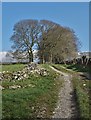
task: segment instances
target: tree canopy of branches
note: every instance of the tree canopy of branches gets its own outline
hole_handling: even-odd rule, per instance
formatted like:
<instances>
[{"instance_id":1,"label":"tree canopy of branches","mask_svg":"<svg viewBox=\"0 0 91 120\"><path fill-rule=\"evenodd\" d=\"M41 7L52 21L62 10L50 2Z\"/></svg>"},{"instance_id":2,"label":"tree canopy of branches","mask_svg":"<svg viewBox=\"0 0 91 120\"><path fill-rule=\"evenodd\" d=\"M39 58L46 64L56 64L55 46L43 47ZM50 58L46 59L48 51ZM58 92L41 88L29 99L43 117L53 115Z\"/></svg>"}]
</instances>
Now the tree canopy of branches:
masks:
<instances>
[{"instance_id":1,"label":"tree canopy of branches","mask_svg":"<svg viewBox=\"0 0 91 120\"><path fill-rule=\"evenodd\" d=\"M45 33L42 37L40 44L40 48L39 53L42 62L52 62L56 63L54 62L60 63L58 62L64 61L68 59L69 60L76 57L76 56L78 49L78 40L74 32L74 31L69 28L63 27L59 25L55 25L55 26L46 32Z\"/></svg>"},{"instance_id":2,"label":"tree canopy of branches","mask_svg":"<svg viewBox=\"0 0 91 120\"><path fill-rule=\"evenodd\" d=\"M14 28L14 32L11 38L12 42L13 40L13 44L12 48L15 49L14 55L15 54L17 58L28 58L30 63L31 62L33 61L33 54L32 49L35 43L36 44L38 45L38 54L40 61L40 62L44 63L45 62L54 62L54 63L58 62L58 63L65 60L75 58L78 50L78 39L75 34L75 33L72 29L65 27L63 27L58 24L51 21L45 20L39 20L41 21L33 20L23 20L15 24ZM20 55L21 54L23 55Z\"/></svg>"},{"instance_id":3,"label":"tree canopy of branches","mask_svg":"<svg viewBox=\"0 0 91 120\"><path fill-rule=\"evenodd\" d=\"M14 44L13 43L12 49L15 49L14 55L19 59L19 58L24 58L25 60L26 56L29 60L29 62L32 62L33 60L33 55L32 48L36 42L37 41L37 37L39 33L40 29L40 27L37 20L23 20L15 24L14 28L14 32L11 38L11 40L12 40ZM22 57L21 56L22 54Z\"/></svg>"}]
</instances>

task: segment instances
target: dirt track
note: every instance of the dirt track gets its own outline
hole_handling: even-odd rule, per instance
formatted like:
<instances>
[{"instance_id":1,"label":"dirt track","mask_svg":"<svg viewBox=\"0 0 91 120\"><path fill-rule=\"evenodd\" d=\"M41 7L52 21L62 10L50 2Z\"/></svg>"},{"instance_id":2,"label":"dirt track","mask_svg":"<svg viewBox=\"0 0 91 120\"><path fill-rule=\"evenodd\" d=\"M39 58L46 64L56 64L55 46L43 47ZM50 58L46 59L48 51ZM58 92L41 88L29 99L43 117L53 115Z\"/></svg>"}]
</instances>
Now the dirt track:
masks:
<instances>
[{"instance_id":1,"label":"dirt track","mask_svg":"<svg viewBox=\"0 0 91 120\"><path fill-rule=\"evenodd\" d=\"M51 66L50 66L53 70L59 73L60 73L59 79L61 80L63 78L64 81L63 86L60 90L59 93L58 97L58 101L55 109L53 113L54 113L53 117L51 118L78 118L78 115L76 103L73 89L71 81L72 77L72 76L66 73L60 71Z\"/></svg>"}]
</instances>

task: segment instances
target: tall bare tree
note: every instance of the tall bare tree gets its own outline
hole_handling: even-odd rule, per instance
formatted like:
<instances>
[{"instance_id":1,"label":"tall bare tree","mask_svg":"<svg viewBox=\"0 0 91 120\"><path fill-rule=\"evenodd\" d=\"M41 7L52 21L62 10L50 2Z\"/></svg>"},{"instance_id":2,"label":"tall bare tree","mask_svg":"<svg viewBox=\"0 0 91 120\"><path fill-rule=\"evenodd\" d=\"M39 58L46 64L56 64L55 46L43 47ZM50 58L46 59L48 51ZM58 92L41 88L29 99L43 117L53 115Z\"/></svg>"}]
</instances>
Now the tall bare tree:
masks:
<instances>
[{"instance_id":1,"label":"tall bare tree","mask_svg":"<svg viewBox=\"0 0 91 120\"><path fill-rule=\"evenodd\" d=\"M41 48L39 52L43 54L44 56L45 61L53 62L57 62L64 61L68 59L74 58L76 55L78 49L77 46L77 40L78 40L76 36L75 35L74 31L69 28L66 28L59 25L55 25L57 26L51 27L53 28L49 30L45 33L44 38L40 43Z\"/></svg>"},{"instance_id":2,"label":"tall bare tree","mask_svg":"<svg viewBox=\"0 0 91 120\"><path fill-rule=\"evenodd\" d=\"M48 20L40 20L41 32L39 40L40 38L39 47L38 45L39 49L39 50L38 54L41 62L43 63L50 60L47 59L49 59L48 54L49 56L49 50L48 52L49 48L48 50L48 44L49 44L48 40L49 34L48 36L49 31L50 31L57 26L58 26L58 24Z\"/></svg>"},{"instance_id":3,"label":"tall bare tree","mask_svg":"<svg viewBox=\"0 0 91 120\"><path fill-rule=\"evenodd\" d=\"M12 34L11 41L13 42L12 49L16 50L14 51L14 55L15 53L17 58L18 57L21 56L18 54L22 54L22 57L20 57L25 59L26 55L29 60L29 62L32 62L33 60L33 53L32 49L37 40L37 37L39 33L40 27L37 20L33 20L29 19L30 20L23 20L15 24L13 31L14 30L13 36Z\"/></svg>"}]
</instances>

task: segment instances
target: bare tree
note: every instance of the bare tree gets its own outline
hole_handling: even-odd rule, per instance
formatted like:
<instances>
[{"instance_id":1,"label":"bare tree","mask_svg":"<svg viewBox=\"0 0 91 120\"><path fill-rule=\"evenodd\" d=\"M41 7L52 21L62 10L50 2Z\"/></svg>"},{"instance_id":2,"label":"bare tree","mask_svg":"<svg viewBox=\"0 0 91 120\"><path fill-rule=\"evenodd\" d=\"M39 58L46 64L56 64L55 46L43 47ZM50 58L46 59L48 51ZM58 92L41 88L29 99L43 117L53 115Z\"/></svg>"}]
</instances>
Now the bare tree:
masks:
<instances>
[{"instance_id":1,"label":"bare tree","mask_svg":"<svg viewBox=\"0 0 91 120\"><path fill-rule=\"evenodd\" d=\"M69 28L66 28L59 25L56 25L50 29L45 33L43 38L41 42L40 43L40 51L38 52L42 53L43 56L44 54L44 58L46 62L57 62L59 63L60 61L64 61L68 59L74 58L76 56L78 48L77 41L78 40L76 36L75 35L74 31Z\"/></svg>"},{"instance_id":2,"label":"bare tree","mask_svg":"<svg viewBox=\"0 0 91 120\"><path fill-rule=\"evenodd\" d=\"M49 61L49 56L48 58L49 54L50 51L48 51L49 49L48 50L49 45L47 44L49 44L48 40L49 34L48 35L49 31L50 31L57 26L58 26L58 24L48 20L41 20L40 23L41 29L40 38L38 39L40 39L38 47L40 48L38 48L39 50L38 54L41 62L44 63L48 61ZM52 45L52 44L51 43L51 45Z\"/></svg>"},{"instance_id":3,"label":"bare tree","mask_svg":"<svg viewBox=\"0 0 91 120\"><path fill-rule=\"evenodd\" d=\"M13 42L12 49L16 50L14 51L15 52L13 53L17 55L15 56L19 58L20 55L20 58L23 58L25 59L26 55L29 60L29 62L32 62L33 60L33 53L32 49L37 40L37 37L39 33L40 28L39 27L38 21L36 20L32 20L28 19L30 20L23 20L15 24L13 31L14 30L13 36L12 34L11 41ZM23 53L25 54L22 54Z\"/></svg>"}]
</instances>

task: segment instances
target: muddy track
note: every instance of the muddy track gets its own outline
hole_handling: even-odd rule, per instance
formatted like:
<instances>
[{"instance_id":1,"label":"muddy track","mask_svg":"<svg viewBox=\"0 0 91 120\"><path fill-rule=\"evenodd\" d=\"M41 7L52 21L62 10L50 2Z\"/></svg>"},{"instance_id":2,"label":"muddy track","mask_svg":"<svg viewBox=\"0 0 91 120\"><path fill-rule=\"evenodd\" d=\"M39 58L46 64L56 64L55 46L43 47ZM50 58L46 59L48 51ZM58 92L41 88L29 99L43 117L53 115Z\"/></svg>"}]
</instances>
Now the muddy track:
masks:
<instances>
[{"instance_id":1,"label":"muddy track","mask_svg":"<svg viewBox=\"0 0 91 120\"><path fill-rule=\"evenodd\" d=\"M52 69L57 72L60 73L59 79L61 80L63 77L63 85L60 90L58 96L58 101L55 109L53 113L54 115L53 114L52 118L78 118L79 116L78 117L78 112L76 104L75 96L71 81L72 77L72 76L66 73L60 71L51 66L50 65L51 69Z\"/></svg>"}]
</instances>

